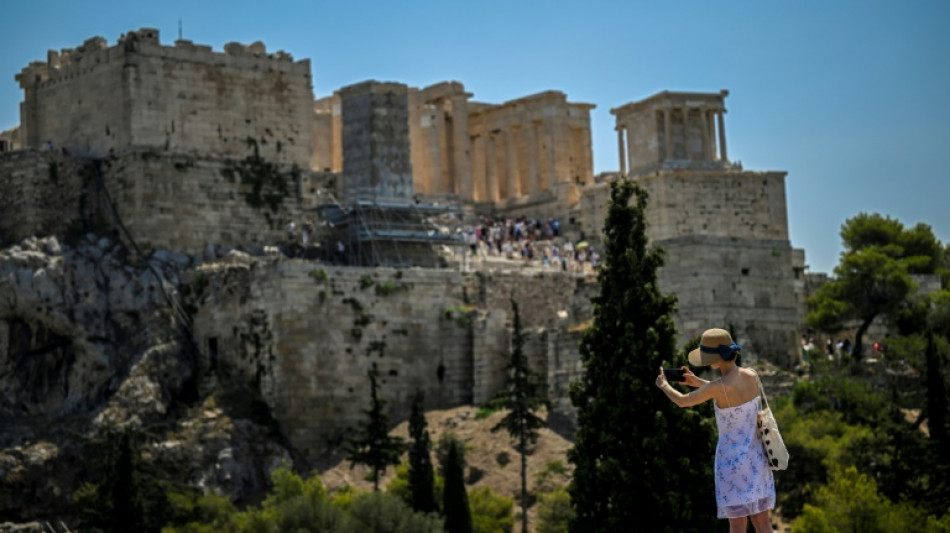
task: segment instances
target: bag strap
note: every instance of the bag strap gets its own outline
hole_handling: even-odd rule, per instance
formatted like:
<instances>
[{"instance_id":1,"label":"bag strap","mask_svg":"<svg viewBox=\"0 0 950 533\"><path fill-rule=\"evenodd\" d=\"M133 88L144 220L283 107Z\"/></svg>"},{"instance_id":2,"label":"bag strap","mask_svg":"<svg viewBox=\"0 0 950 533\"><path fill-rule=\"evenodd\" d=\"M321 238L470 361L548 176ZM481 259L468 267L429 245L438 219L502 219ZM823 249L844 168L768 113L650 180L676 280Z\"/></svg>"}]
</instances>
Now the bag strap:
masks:
<instances>
[{"instance_id":1,"label":"bag strap","mask_svg":"<svg viewBox=\"0 0 950 533\"><path fill-rule=\"evenodd\" d=\"M770 409L766 395L760 378L758 374L753 370L754 375L755 373L760 399L760 411L764 402L765 408Z\"/></svg>"}]
</instances>

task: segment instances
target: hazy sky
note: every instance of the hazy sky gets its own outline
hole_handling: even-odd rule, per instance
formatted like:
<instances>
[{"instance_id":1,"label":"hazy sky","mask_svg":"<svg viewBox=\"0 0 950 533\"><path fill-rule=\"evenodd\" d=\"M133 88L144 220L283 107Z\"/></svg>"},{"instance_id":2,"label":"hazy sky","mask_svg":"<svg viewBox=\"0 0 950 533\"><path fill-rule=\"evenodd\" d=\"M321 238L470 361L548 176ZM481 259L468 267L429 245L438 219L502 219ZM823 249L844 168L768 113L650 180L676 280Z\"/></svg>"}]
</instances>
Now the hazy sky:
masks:
<instances>
[{"instance_id":1,"label":"hazy sky","mask_svg":"<svg viewBox=\"0 0 950 533\"><path fill-rule=\"evenodd\" d=\"M810 271L830 271L838 262L841 223L860 212L879 212L908 224L928 223L943 243L950 241L950 172L950 1L654 1L540 1L426 2L406 0L377 1L215 2L205 0L145 2L1 0L0 9L0 131L17 125L22 94L13 76L31 61L45 60L47 50L74 47L96 34L113 44L123 32L144 27L159 28L163 45L176 40L180 18L184 38L222 50L225 43L263 41L270 51L285 50L297 59L310 58L316 97L365 79L392 80L418 87L446 80L460 80L477 101L501 102L545 90L563 90L571 101L597 104L591 115L595 172L618 170L617 142L609 109L665 90L714 92L728 88L726 124L729 157L750 170L785 170L790 236L793 246L805 249Z\"/></svg>"}]
</instances>

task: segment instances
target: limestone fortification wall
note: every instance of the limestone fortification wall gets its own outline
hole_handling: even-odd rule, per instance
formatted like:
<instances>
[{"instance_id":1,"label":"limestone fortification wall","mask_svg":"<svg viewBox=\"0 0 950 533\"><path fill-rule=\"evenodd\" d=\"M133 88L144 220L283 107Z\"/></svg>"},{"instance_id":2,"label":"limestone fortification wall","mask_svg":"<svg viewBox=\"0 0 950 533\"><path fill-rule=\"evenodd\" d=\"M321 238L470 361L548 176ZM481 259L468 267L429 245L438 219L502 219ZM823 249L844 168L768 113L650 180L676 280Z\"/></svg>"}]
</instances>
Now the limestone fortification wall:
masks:
<instances>
[{"instance_id":1,"label":"limestone fortification wall","mask_svg":"<svg viewBox=\"0 0 950 533\"><path fill-rule=\"evenodd\" d=\"M761 172L728 170L714 171L664 170L644 176L636 176L634 181L650 194L647 210L648 236L654 242L690 235L716 236L738 239L758 239L789 240L784 177L786 172ZM608 181L585 189L581 207L582 218L581 222L584 233L593 238L600 236L609 201L610 187Z\"/></svg>"},{"instance_id":2,"label":"limestone fortification wall","mask_svg":"<svg viewBox=\"0 0 950 533\"><path fill-rule=\"evenodd\" d=\"M564 274L529 275L520 273L466 274L446 270L334 268L306 261L255 262L247 266L216 269L211 265L192 282L199 301L194 323L195 335L204 358L203 365L234 368L255 382L293 445L313 456L325 450L328 444L338 444L346 429L360 424L369 396L368 370L375 364L381 376L381 393L395 422L408 416L412 394L423 389L428 409L471 403L482 404L494 396L503 382L511 324L510 296L519 302L524 330L530 335L525 351L540 373L548 366L548 333L583 317L574 314L589 312L589 285ZM562 344L558 364L563 368L579 358Z\"/></svg>"},{"instance_id":3,"label":"limestone fortification wall","mask_svg":"<svg viewBox=\"0 0 950 533\"><path fill-rule=\"evenodd\" d=\"M32 150L26 150L0 154L0 234L0 244L15 242L33 235L63 234L79 219L82 199L84 163L58 153Z\"/></svg>"},{"instance_id":4,"label":"limestone fortification wall","mask_svg":"<svg viewBox=\"0 0 950 533\"><path fill-rule=\"evenodd\" d=\"M647 209L647 233L652 243L667 250L666 266L659 273L661 289L679 296L676 324L682 341L698 335L707 328L735 326L746 342L746 353L751 357L761 355L777 363L790 363L795 354L795 335L799 317L793 257L788 235L783 172L756 172L732 170L665 170L634 178L649 194ZM582 229L587 239L599 240L609 203L609 180L585 190L580 210Z\"/></svg>"},{"instance_id":5,"label":"limestone fortification wall","mask_svg":"<svg viewBox=\"0 0 950 533\"><path fill-rule=\"evenodd\" d=\"M788 229L784 178L786 172L731 172L713 171L677 172L673 171L638 177L637 181L650 195L652 209L648 209L649 237L656 242L685 235L705 235L743 239L767 239L788 240Z\"/></svg>"},{"instance_id":6,"label":"limestone fortification wall","mask_svg":"<svg viewBox=\"0 0 950 533\"><path fill-rule=\"evenodd\" d=\"M223 53L186 41L177 41L175 46L161 46L157 29L144 29L124 35L115 46L108 46L104 38L89 39L79 48L50 53L48 62L31 64L17 76L26 95L20 111L26 146L38 148L50 141L55 148L64 147L72 153L101 156L135 147L150 147L180 153L242 157L250 143L257 143L262 155L275 161L309 167L312 144L312 114L313 98L309 60L295 61L284 51L269 55L261 42L247 46L230 42Z\"/></svg>"},{"instance_id":7,"label":"limestone fortification wall","mask_svg":"<svg viewBox=\"0 0 950 533\"><path fill-rule=\"evenodd\" d=\"M743 353L746 363L762 357L776 364L792 366L796 360L796 329L789 326L797 323L798 307L791 264L792 249L787 241L760 239L737 239L709 236L690 236L658 242L666 251L666 265L658 272L661 290L675 292L678 298L678 311L675 317L681 343L698 336L709 327L732 327L744 349Z\"/></svg>"},{"instance_id":8,"label":"limestone fortification wall","mask_svg":"<svg viewBox=\"0 0 950 533\"><path fill-rule=\"evenodd\" d=\"M65 147L73 153L103 155L132 144L128 106L123 104L130 101L125 90L128 80L124 74L125 49L119 46L108 47L103 38L91 38L78 48L61 52L49 51L49 62L33 62L16 77L24 91L24 100L21 104L21 124L24 147L40 149L50 144L57 149Z\"/></svg>"},{"instance_id":9,"label":"limestone fortification wall","mask_svg":"<svg viewBox=\"0 0 950 533\"><path fill-rule=\"evenodd\" d=\"M339 176L331 173L315 173L290 165L280 165L252 157L242 160L203 158L155 152L133 152L113 160L103 171L103 178L122 221L140 246L175 250L200 256L209 245L260 247L286 242L284 227L292 219L299 225L306 219L317 220L316 206L327 201L338 185Z\"/></svg>"}]
</instances>

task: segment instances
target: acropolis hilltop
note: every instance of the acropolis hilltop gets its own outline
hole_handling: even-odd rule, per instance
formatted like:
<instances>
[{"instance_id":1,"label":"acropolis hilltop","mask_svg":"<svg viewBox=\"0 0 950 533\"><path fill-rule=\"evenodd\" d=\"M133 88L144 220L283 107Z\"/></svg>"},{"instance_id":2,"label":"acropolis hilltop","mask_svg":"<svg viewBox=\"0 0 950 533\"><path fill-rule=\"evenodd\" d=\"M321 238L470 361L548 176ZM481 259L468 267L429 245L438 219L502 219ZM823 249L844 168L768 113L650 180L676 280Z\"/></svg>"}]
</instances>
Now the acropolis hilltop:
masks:
<instances>
[{"instance_id":1,"label":"acropolis hilltop","mask_svg":"<svg viewBox=\"0 0 950 533\"><path fill-rule=\"evenodd\" d=\"M499 103L480 102L456 80L419 88L392 81L367 80L315 98L310 62L261 44L227 43L222 52L183 39L164 46L158 30L145 28L123 34L114 44L99 36L30 64L15 77L23 91L19 126L0 136L0 245L48 235L104 235L151 262L172 253L180 265L203 273L182 295L195 298L189 318L203 369L228 360L254 379L294 444L313 453L359 417L359 405L331 401L351 397L371 363L381 368L396 412L406 414L410 392L422 388L433 406L486 402L501 385L511 325L509 297L521 299L531 361L548 380L550 391L565 406L567 384L578 375L577 328L590 318L593 275L513 261L464 259L463 231L487 219L559 220L558 244L582 241L597 249L612 181L626 174L648 192L648 237L666 250L666 266L659 271L662 290L678 295L677 326L683 341L712 325L734 326L749 359L762 358L787 367L797 359L796 340L804 312L804 253L789 244L784 170L748 171L729 159L726 138L727 90L631 95L633 102L575 102L557 88ZM596 105L611 106L620 154L617 171L593 174L590 110ZM293 222L313 221L314 229L306 248L275 261L273 251ZM72 335L44 319L46 302L22 320L61 336ZM336 244L345 245L349 264L333 263ZM0 333L13 336L14 322L0 320ZM251 266L221 266L238 255ZM91 358L96 343L81 344Z\"/></svg>"}]
</instances>

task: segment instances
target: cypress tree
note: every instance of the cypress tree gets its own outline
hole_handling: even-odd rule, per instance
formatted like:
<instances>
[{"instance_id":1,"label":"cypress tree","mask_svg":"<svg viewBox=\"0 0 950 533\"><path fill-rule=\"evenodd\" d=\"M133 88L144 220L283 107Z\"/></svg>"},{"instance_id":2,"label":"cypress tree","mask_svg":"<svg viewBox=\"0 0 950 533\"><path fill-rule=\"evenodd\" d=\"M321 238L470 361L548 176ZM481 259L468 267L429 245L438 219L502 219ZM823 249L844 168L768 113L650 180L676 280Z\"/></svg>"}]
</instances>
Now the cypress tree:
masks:
<instances>
[{"instance_id":1,"label":"cypress tree","mask_svg":"<svg viewBox=\"0 0 950 533\"><path fill-rule=\"evenodd\" d=\"M412 442L409 452L409 487L411 495L411 505L416 512L429 513L436 510L434 491L434 472L431 457L431 442L423 409L424 394L420 391L414 396L409 423L409 431Z\"/></svg>"},{"instance_id":2,"label":"cypress tree","mask_svg":"<svg viewBox=\"0 0 950 533\"><path fill-rule=\"evenodd\" d=\"M504 428L515 442L514 447L521 457L521 485L522 533L528 533L527 471L526 458L538 437L538 429L545 425L545 421L534 413L548 404L542 386L531 371L523 349L525 336L522 330L517 303L512 298L511 303L513 311L513 339L504 391L496 403L510 412L491 430L494 432Z\"/></svg>"},{"instance_id":3,"label":"cypress tree","mask_svg":"<svg viewBox=\"0 0 950 533\"><path fill-rule=\"evenodd\" d=\"M717 524L712 472L715 444L711 424L702 409L680 409L654 386L659 367L682 359L675 354L674 297L662 295L657 285L657 269L663 265L663 250L648 247L645 214L647 193L625 178L611 184L611 200L604 228L604 261L598 272L600 295L594 298L594 320L581 339L580 349L585 375L571 386L570 397L578 412L578 427L568 459L576 466L569 490L575 514L569 529L575 533L611 533L619 531L709 531L722 526Z\"/></svg>"},{"instance_id":4,"label":"cypress tree","mask_svg":"<svg viewBox=\"0 0 950 533\"><path fill-rule=\"evenodd\" d=\"M113 513L113 524L115 532L128 531L143 531L145 525L142 519L144 514L135 477L134 451L131 435L126 431L119 436L113 481L110 486Z\"/></svg>"},{"instance_id":5,"label":"cypress tree","mask_svg":"<svg viewBox=\"0 0 950 533\"><path fill-rule=\"evenodd\" d=\"M351 468L357 464L363 464L369 466L372 470L371 476L374 484L374 491L378 491L379 479L389 465L398 465L403 446L402 438L389 436L389 420L384 411L385 401L379 398L378 393L379 386L377 381L378 373L375 365L368 371L371 387L371 398L370 409L363 411L367 418L367 423L360 431L359 437L350 441L348 448L348 458L351 462Z\"/></svg>"},{"instance_id":6,"label":"cypress tree","mask_svg":"<svg viewBox=\"0 0 950 533\"><path fill-rule=\"evenodd\" d=\"M464 466L461 449L459 450L460 443L456 440L450 440L446 461L442 466L445 478L443 509L445 517L445 527L446 533L473 533L472 519L467 494L464 482Z\"/></svg>"}]
</instances>

